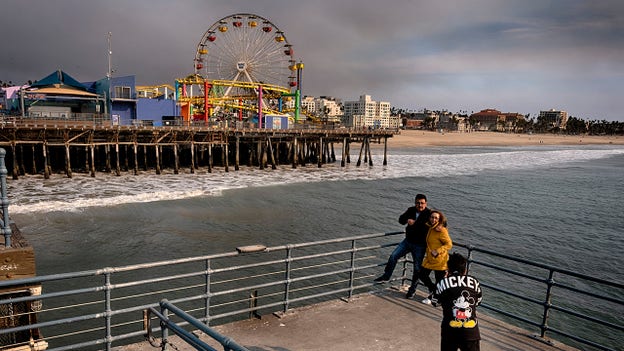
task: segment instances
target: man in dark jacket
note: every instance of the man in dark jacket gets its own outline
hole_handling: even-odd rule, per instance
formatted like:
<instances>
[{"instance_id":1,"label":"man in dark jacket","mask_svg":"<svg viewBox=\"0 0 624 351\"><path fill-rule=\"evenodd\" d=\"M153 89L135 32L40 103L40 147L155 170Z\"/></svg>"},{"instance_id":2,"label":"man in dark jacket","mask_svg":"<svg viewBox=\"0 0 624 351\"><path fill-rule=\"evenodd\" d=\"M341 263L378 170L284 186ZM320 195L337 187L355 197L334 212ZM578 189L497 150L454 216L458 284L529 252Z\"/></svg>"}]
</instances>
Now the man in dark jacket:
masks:
<instances>
[{"instance_id":1,"label":"man in dark jacket","mask_svg":"<svg viewBox=\"0 0 624 351\"><path fill-rule=\"evenodd\" d=\"M384 282L389 281L396 266L398 260L410 252L413 260L413 272L411 285L405 297L410 298L414 295L418 279L418 273L425 254L426 246L426 237L429 228L427 224L431 210L427 207L427 197L423 194L417 194L415 198L415 206L409 207L399 218L399 223L406 226L405 230L406 236L404 240L397 246L390 256L386 265L383 275L375 279L375 282Z\"/></svg>"},{"instance_id":2,"label":"man in dark jacket","mask_svg":"<svg viewBox=\"0 0 624 351\"><path fill-rule=\"evenodd\" d=\"M482 293L479 281L475 278L467 274L467 260L460 253L454 253L449 256L447 276L438 283L431 302L435 306L441 305L443 310L443 318L441 326L441 351L480 351L480 335L476 307L481 303Z\"/></svg>"}]
</instances>

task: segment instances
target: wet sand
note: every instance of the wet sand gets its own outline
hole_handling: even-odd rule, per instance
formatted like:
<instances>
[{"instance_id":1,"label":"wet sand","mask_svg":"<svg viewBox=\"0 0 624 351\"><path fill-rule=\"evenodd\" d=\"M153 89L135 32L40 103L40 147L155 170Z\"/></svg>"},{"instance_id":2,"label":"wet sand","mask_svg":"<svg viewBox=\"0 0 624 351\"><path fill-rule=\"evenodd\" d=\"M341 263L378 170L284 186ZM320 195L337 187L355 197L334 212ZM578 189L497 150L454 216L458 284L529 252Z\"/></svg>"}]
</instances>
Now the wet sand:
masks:
<instances>
[{"instance_id":1,"label":"wet sand","mask_svg":"<svg viewBox=\"0 0 624 351\"><path fill-rule=\"evenodd\" d=\"M624 136L596 136L537 134L521 134L486 132L473 132L469 133L449 132L442 133L436 132L417 130L402 130L399 134L394 136L388 140L388 147L393 147L398 148L416 146L515 146L538 145L588 145L605 144L624 145Z\"/></svg>"}]
</instances>

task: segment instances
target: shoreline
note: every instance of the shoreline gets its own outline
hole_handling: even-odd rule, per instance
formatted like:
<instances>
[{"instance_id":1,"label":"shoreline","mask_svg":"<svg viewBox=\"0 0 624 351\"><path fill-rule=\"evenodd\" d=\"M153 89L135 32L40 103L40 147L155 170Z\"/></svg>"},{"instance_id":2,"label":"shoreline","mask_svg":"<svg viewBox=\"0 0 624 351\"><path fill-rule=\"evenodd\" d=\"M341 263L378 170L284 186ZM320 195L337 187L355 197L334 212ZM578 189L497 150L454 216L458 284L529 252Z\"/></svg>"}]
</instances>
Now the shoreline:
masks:
<instances>
[{"instance_id":1,"label":"shoreline","mask_svg":"<svg viewBox=\"0 0 624 351\"><path fill-rule=\"evenodd\" d=\"M553 145L624 145L624 136L598 136L576 135L532 134L499 133L497 132L472 132L468 133L454 132L440 132L417 130L401 130L400 133L388 139L388 148L398 148L420 146L512 146ZM374 145L383 147L383 143Z\"/></svg>"}]
</instances>

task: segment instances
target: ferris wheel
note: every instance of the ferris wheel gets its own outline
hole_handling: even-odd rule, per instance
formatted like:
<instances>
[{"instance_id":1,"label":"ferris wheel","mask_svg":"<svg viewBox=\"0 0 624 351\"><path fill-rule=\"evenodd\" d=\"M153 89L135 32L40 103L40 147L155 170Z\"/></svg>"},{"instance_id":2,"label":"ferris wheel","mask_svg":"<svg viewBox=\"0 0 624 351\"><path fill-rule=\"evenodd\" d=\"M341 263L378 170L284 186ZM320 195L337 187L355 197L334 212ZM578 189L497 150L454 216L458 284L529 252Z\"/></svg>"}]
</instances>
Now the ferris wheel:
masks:
<instances>
[{"instance_id":1,"label":"ferris wheel","mask_svg":"<svg viewBox=\"0 0 624 351\"><path fill-rule=\"evenodd\" d=\"M293 58L293 50L284 33L274 24L267 19L253 14L235 14L223 18L215 23L206 31L197 47L194 63L196 74L209 81L228 82L219 94L223 97L243 94L243 90L249 91L253 86L259 84L279 87L289 90L297 86L296 75L295 71L297 66Z\"/></svg>"}]
</instances>

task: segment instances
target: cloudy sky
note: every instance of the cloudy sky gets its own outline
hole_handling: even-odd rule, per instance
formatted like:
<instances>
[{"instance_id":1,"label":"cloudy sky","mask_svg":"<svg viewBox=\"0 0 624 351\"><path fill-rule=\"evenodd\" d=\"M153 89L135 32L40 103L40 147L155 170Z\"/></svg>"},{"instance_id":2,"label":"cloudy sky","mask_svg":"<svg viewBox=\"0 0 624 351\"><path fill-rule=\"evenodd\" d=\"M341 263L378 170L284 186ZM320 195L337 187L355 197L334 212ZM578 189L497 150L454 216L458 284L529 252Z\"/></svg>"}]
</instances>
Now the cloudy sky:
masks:
<instances>
[{"instance_id":1,"label":"cloudy sky","mask_svg":"<svg viewBox=\"0 0 624 351\"><path fill-rule=\"evenodd\" d=\"M252 13L268 19L284 32L295 51L295 58L305 63L302 86L304 95L325 95L356 101L360 95L367 94L377 101L389 101L394 107L412 110L426 109L475 112L487 108L536 116L540 110L559 109L584 119L624 120L624 1L618 0L351 0L179 0L111 0L99 1L77 0L1 0L0 16L3 32L0 54L0 80L16 83L39 79L60 68L81 82L104 78L108 68L108 32L112 33L112 61L115 75L136 75L137 85L168 83L192 73L196 48L205 31L219 19L238 13Z\"/></svg>"}]
</instances>

